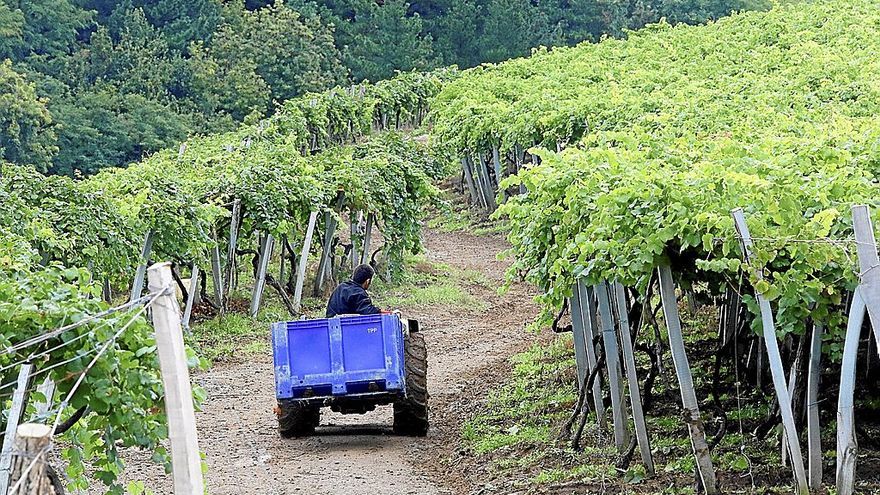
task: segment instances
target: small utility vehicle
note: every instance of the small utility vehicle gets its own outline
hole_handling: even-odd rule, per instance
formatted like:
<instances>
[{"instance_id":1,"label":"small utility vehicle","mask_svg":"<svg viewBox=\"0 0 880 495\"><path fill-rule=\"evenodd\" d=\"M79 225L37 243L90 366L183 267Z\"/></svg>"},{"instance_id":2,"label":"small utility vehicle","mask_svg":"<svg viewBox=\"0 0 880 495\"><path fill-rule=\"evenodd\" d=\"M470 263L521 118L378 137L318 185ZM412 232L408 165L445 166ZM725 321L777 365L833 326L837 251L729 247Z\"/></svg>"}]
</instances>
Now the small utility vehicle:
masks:
<instances>
[{"instance_id":1,"label":"small utility vehicle","mask_svg":"<svg viewBox=\"0 0 880 495\"><path fill-rule=\"evenodd\" d=\"M313 434L320 421L320 411L324 406L342 414L363 414L381 405L393 404L394 411L393 430L396 434L411 436L425 436L428 430L427 349L417 321L402 319L395 314L365 315L277 323L272 326L272 333L279 432L282 437L304 436Z\"/></svg>"}]
</instances>

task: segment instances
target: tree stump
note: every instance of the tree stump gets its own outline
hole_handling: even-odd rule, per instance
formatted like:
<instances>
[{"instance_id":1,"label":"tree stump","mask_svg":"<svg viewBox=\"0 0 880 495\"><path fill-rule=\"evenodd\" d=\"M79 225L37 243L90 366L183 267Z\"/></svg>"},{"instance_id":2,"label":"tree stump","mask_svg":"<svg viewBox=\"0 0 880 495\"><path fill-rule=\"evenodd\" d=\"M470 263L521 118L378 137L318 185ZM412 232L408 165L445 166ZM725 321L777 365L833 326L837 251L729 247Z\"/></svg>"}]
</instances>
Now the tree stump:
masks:
<instances>
[{"instance_id":1,"label":"tree stump","mask_svg":"<svg viewBox=\"0 0 880 495\"><path fill-rule=\"evenodd\" d=\"M11 468L10 489L18 485L18 490L9 494L26 495L54 495L55 492L47 472L47 454L51 439L50 435L52 428L46 425L29 423L20 425L17 430Z\"/></svg>"}]
</instances>

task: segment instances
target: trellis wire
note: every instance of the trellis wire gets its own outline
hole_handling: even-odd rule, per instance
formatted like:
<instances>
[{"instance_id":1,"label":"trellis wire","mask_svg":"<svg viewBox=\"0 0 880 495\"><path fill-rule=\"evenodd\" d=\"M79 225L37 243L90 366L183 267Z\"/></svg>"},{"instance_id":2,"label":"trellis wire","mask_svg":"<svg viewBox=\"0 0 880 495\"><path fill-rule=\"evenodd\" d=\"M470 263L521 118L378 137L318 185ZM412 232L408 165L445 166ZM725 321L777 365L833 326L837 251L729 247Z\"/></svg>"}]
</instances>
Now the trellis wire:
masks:
<instances>
[{"instance_id":1,"label":"trellis wire","mask_svg":"<svg viewBox=\"0 0 880 495\"><path fill-rule=\"evenodd\" d=\"M155 292L153 297L130 318L128 322L115 333L103 346L89 364L82 372L64 400L60 404L61 409L56 416L52 429L53 435L61 421L61 416L64 410L68 405L70 401L87 374L91 370L98 360L109 348L116 340L126 330L164 293L172 288L168 286L161 290Z\"/></svg>"},{"instance_id":2,"label":"trellis wire","mask_svg":"<svg viewBox=\"0 0 880 495\"><path fill-rule=\"evenodd\" d=\"M61 422L62 415L67 408L69 403L89 372L101 357L124 332L134 324L160 296L168 292L172 288L167 285L164 289L151 293L149 300L132 315L125 324L116 331L113 336L105 341L102 346L80 354L73 358L43 369L30 375L29 378L36 376L97 351L97 353L83 371L79 373L77 380L57 407L45 414L45 419L54 415L54 420L49 435L51 439ZM9 491L8 495L15 495L39 460L51 450L51 440L50 443L33 456L33 458L16 483ZM70 341L57 348L67 345L74 341ZM104 316L112 313L104 312Z\"/></svg>"},{"instance_id":3,"label":"trellis wire","mask_svg":"<svg viewBox=\"0 0 880 495\"><path fill-rule=\"evenodd\" d=\"M7 347L3 350L3 354L10 354L30 346L38 344L42 342L58 336L65 332L79 327L98 319L120 311L125 310L149 300L154 294L148 294L146 295L116 307L89 316L77 322L57 329L51 332L34 337L26 341Z\"/></svg>"}]
</instances>

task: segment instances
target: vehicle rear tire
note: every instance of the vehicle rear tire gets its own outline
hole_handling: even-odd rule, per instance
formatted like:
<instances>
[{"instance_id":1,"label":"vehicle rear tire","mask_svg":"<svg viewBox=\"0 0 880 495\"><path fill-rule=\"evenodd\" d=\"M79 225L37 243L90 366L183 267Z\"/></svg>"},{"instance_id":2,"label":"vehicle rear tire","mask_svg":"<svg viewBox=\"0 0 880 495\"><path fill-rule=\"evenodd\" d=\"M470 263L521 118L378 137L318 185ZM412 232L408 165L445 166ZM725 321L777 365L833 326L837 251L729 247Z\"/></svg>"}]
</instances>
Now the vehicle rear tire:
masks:
<instances>
[{"instance_id":1,"label":"vehicle rear tire","mask_svg":"<svg viewBox=\"0 0 880 495\"><path fill-rule=\"evenodd\" d=\"M406 397L400 399L394 403L394 418L393 429L395 434L407 436L425 436L429 430L428 402L429 396L427 388L427 350L423 335L419 332L411 332L404 338L405 362Z\"/></svg>"},{"instance_id":2,"label":"vehicle rear tire","mask_svg":"<svg viewBox=\"0 0 880 495\"><path fill-rule=\"evenodd\" d=\"M278 420L279 434L284 438L288 438L306 436L313 434L320 421L320 408L314 406L310 406L296 401L290 402L286 401L278 403Z\"/></svg>"}]
</instances>

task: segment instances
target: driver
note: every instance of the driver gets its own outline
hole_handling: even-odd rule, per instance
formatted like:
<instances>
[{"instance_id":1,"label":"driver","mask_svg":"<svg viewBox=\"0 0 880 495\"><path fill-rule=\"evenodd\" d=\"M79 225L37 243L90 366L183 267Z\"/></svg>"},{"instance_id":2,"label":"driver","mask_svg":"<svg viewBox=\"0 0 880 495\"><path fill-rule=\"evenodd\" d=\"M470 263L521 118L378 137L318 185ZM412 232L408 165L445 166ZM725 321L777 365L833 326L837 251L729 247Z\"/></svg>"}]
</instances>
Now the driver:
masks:
<instances>
[{"instance_id":1,"label":"driver","mask_svg":"<svg viewBox=\"0 0 880 495\"><path fill-rule=\"evenodd\" d=\"M371 315L383 313L378 307L374 306L366 290L370 287L374 274L374 270L369 264L361 264L354 269L351 279L339 285L332 294L329 300L326 315L327 319L342 315Z\"/></svg>"}]
</instances>

